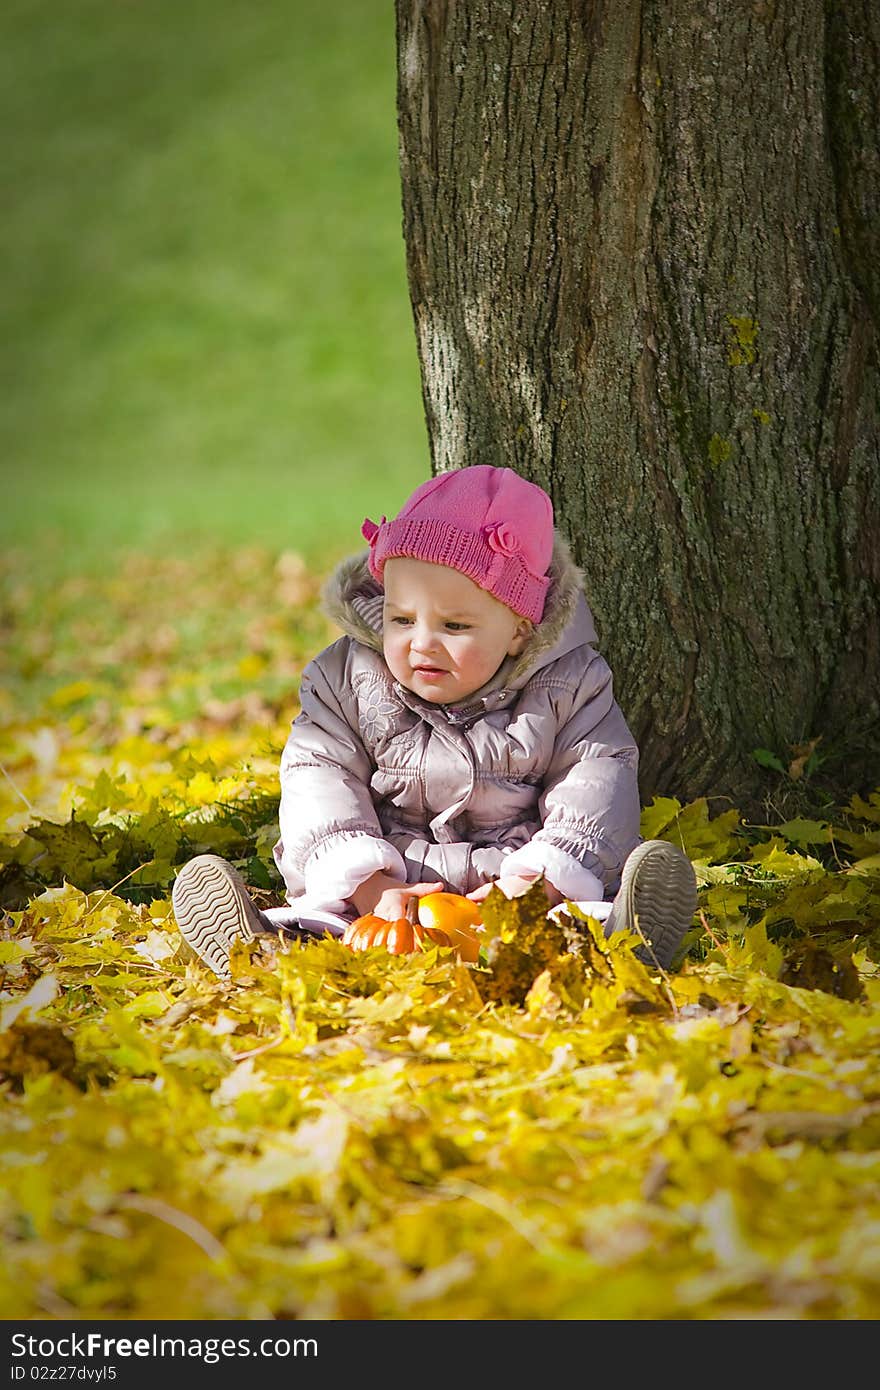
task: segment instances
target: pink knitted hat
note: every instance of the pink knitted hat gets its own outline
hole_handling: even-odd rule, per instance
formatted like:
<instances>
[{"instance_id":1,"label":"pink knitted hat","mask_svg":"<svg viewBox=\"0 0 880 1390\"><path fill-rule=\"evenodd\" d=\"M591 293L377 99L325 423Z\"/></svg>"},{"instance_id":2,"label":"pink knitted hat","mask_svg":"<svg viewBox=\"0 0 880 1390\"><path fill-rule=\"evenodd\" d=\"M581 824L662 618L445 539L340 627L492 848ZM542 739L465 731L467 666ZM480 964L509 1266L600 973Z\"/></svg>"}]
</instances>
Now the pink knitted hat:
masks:
<instances>
[{"instance_id":1,"label":"pink knitted hat","mask_svg":"<svg viewBox=\"0 0 880 1390\"><path fill-rule=\"evenodd\" d=\"M549 582L546 574L551 561L554 536L553 508L548 494L509 468L476 465L441 473L418 486L394 520L365 521L361 532L370 544L369 568L380 583L387 558L406 556L458 569L520 616L540 622Z\"/></svg>"}]
</instances>

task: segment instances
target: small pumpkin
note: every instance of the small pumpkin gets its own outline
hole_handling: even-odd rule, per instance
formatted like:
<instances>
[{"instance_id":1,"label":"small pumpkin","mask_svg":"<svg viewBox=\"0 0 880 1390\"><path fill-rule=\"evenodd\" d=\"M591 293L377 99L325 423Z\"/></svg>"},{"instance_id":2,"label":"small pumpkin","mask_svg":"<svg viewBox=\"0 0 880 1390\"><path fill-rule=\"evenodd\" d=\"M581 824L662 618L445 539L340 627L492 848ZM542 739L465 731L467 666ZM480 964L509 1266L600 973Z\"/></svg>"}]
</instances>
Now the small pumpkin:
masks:
<instances>
[{"instance_id":1,"label":"small pumpkin","mask_svg":"<svg viewBox=\"0 0 880 1390\"><path fill-rule=\"evenodd\" d=\"M418 901L418 916L420 924L429 934L433 931L444 933L448 936L450 945L455 948L460 958L468 963L476 963L479 957L480 942L476 930L482 921L478 905L465 896L450 892L439 891L422 897Z\"/></svg>"},{"instance_id":2,"label":"small pumpkin","mask_svg":"<svg viewBox=\"0 0 880 1390\"><path fill-rule=\"evenodd\" d=\"M383 945L391 954L408 954L420 950L426 942L455 949L460 958L473 964L479 958L479 941L474 928L479 922L479 912L474 903L460 895L444 892L439 892L408 901L406 916L390 921L373 913L364 914L347 927L342 939L343 944L357 951Z\"/></svg>"}]
</instances>

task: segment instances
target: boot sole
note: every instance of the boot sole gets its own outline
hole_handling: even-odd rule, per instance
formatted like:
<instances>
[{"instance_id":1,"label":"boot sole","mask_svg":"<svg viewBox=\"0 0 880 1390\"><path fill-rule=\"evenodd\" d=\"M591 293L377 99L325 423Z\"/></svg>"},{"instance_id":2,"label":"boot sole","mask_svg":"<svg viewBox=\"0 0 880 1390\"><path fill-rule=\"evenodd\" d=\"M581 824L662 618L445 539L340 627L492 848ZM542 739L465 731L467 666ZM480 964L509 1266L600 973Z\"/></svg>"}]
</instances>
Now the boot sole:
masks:
<instances>
[{"instance_id":1,"label":"boot sole","mask_svg":"<svg viewBox=\"0 0 880 1390\"><path fill-rule=\"evenodd\" d=\"M643 944L634 953L645 964L668 969L682 940L692 923L697 905L697 884L692 864L683 852L667 841L651 840L640 844L628 857L623 870L620 893L623 909L622 917L615 922L615 929L626 927L642 938Z\"/></svg>"},{"instance_id":2,"label":"boot sole","mask_svg":"<svg viewBox=\"0 0 880 1390\"><path fill-rule=\"evenodd\" d=\"M179 873L172 887L172 904L179 931L204 963L222 979L230 979L230 953L235 942L252 942L263 924L260 914L249 898L246 886L237 871L219 856L201 855L190 860Z\"/></svg>"}]
</instances>

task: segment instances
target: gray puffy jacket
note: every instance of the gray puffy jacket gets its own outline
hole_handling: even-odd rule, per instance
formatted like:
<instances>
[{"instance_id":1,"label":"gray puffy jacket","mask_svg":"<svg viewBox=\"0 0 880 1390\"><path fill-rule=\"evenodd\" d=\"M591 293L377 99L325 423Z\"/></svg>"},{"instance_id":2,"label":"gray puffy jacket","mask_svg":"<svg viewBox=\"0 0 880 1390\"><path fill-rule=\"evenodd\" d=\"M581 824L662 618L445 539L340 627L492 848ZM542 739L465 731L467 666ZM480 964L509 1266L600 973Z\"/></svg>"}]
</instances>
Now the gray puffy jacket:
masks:
<instances>
[{"instance_id":1,"label":"gray puffy jacket","mask_svg":"<svg viewBox=\"0 0 880 1390\"><path fill-rule=\"evenodd\" d=\"M351 892L379 868L405 882L441 879L451 891L467 892L503 873L543 873L568 900L613 897L624 860L639 841L638 751L613 693L610 668L594 646L596 633L577 570L562 539L557 535L545 614L521 653L506 659L491 681L460 706L425 703L393 679L382 657L382 590L370 574L364 553L339 565L324 593L326 610L345 633L308 664L301 678L300 712L293 722L281 759L280 837L273 852L294 908L352 915Z\"/></svg>"}]
</instances>

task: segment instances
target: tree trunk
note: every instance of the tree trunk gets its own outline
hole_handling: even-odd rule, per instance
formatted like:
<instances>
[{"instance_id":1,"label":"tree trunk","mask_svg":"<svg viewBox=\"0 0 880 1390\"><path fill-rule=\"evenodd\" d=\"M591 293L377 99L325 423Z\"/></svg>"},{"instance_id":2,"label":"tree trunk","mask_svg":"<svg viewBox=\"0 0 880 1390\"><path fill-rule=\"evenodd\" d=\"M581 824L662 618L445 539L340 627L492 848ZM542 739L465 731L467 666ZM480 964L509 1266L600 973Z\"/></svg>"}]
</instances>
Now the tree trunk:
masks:
<instances>
[{"instance_id":1,"label":"tree trunk","mask_svg":"<svg viewBox=\"0 0 880 1390\"><path fill-rule=\"evenodd\" d=\"M770 749L797 776L798 750L813 741L842 786L864 791L880 781L880 373L878 369L880 8L871 0L687 4L686 0L541 0L397 0L398 94L404 233L433 471L483 462L510 466L548 489L580 566L620 701L642 750L642 794L758 796L767 781L751 750Z\"/></svg>"}]
</instances>

